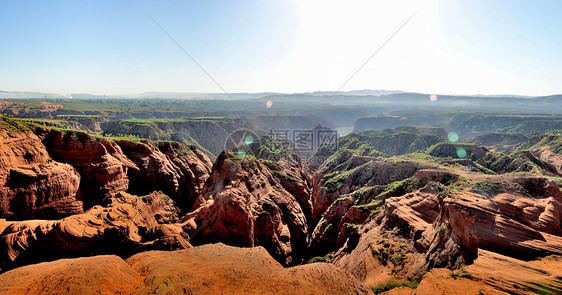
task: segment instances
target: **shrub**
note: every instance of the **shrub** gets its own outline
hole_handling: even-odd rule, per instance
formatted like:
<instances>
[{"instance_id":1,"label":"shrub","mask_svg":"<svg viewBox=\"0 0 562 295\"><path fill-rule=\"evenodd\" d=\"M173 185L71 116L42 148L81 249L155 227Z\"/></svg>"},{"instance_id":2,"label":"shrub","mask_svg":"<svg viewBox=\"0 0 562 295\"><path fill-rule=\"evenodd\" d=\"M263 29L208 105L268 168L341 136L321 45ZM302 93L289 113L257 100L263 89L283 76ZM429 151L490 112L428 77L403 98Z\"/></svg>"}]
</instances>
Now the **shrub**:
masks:
<instances>
[{"instance_id":1,"label":"shrub","mask_svg":"<svg viewBox=\"0 0 562 295\"><path fill-rule=\"evenodd\" d=\"M294 175L286 174L280 172L275 170L271 170L272 174L279 178L284 179L282 180L296 182L297 180L295 176Z\"/></svg>"},{"instance_id":2,"label":"shrub","mask_svg":"<svg viewBox=\"0 0 562 295\"><path fill-rule=\"evenodd\" d=\"M165 202L165 203L169 205L170 203L171 198L167 195L160 191L158 192L160 196Z\"/></svg>"},{"instance_id":3,"label":"shrub","mask_svg":"<svg viewBox=\"0 0 562 295\"><path fill-rule=\"evenodd\" d=\"M386 281L388 282L381 283L371 287L371 289L375 294L379 294L390 290L395 288L404 286L412 289L416 289L418 287L419 283L414 281Z\"/></svg>"},{"instance_id":4,"label":"shrub","mask_svg":"<svg viewBox=\"0 0 562 295\"><path fill-rule=\"evenodd\" d=\"M307 262L307 264L311 263L322 262L326 262L331 258L331 254L328 254L324 256L318 256L310 258Z\"/></svg>"},{"instance_id":5,"label":"shrub","mask_svg":"<svg viewBox=\"0 0 562 295\"><path fill-rule=\"evenodd\" d=\"M451 271L451 278L452 276L455 280L458 277L471 279L473 278L471 273L465 269L463 268L461 268L461 269L455 272L456 271Z\"/></svg>"},{"instance_id":6,"label":"shrub","mask_svg":"<svg viewBox=\"0 0 562 295\"><path fill-rule=\"evenodd\" d=\"M404 265L405 255L401 254L397 254L399 255L396 255L391 258L391 262L392 262L394 266L402 266Z\"/></svg>"}]
</instances>

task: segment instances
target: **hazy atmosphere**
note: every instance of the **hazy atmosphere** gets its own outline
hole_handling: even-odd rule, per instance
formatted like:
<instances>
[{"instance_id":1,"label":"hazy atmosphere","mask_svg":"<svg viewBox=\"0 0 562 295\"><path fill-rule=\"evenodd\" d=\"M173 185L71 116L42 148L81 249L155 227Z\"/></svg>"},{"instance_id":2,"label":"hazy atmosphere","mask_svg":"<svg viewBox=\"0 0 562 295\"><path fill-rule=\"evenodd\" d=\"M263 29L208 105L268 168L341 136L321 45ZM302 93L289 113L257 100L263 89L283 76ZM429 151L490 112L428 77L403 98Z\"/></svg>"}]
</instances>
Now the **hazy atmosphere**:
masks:
<instances>
[{"instance_id":1,"label":"hazy atmosphere","mask_svg":"<svg viewBox=\"0 0 562 295\"><path fill-rule=\"evenodd\" d=\"M241 1L55 1L1 1L0 36L4 43L0 48L0 90L56 93L129 94L158 91L177 92L223 92L151 21L152 16L227 92L284 92L335 91L373 54L386 39L412 15L413 19L342 89L397 89L414 92L449 94L497 94L548 95L562 92L562 61L561 18L562 4L558 1L462 1L458 0L410 1Z\"/></svg>"}]
</instances>

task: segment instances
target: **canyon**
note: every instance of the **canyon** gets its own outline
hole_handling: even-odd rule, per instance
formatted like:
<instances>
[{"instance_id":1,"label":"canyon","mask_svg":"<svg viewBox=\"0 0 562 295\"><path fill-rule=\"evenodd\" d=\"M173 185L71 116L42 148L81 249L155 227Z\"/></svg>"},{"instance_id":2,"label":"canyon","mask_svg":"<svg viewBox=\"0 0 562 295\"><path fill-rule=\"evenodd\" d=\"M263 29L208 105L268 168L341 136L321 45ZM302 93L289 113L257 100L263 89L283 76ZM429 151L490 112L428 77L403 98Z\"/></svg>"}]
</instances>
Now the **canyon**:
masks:
<instances>
[{"instance_id":1,"label":"canyon","mask_svg":"<svg viewBox=\"0 0 562 295\"><path fill-rule=\"evenodd\" d=\"M43 291L52 293L99 292L142 294L149 292L234 293L257 293L274 288L300 294L326 294L327 290L342 294L428 294L448 289L447 294L467 290L475 294L552 293L562 292L562 193L560 189L560 135L494 137L494 141L479 136L472 142L450 143L443 128L401 127L393 130L356 132L339 139L339 150L319 149L310 156L325 159L322 163L311 164L291 149L273 150L260 146L252 148L253 153L241 156L225 149L212 159L196 146L178 142L105 137L85 132L32 124L21 120L3 118L0 133L0 242L3 251L0 258L0 294L23 294ZM78 283L91 272L96 279ZM459 147L466 152L466 157L457 157Z\"/></svg>"}]
</instances>

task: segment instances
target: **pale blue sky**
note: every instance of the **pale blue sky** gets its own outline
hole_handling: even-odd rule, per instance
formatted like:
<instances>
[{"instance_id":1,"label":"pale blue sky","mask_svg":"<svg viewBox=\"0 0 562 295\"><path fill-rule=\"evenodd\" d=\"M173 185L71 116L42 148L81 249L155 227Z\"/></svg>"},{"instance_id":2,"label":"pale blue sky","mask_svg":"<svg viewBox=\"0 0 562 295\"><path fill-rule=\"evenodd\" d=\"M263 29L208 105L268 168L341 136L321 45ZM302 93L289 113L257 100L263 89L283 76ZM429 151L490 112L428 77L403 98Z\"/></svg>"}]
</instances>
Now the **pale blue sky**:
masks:
<instances>
[{"instance_id":1,"label":"pale blue sky","mask_svg":"<svg viewBox=\"0 0 562 295\"><path fill-rule=\"evenodd\" d=\"M531 95L562 94L562 1L483 0L313 1L238 0L233 1L0 1L0 90L60 93L128 94L152 91L188 92L222 92L219 88L154 25L148 15L154 17L228 92L259 92L263 91L294 92L337 89L413 12L417 13L403 30L349 82L343 90L362 89L398 89L431 93L456 94L494 94L507 93Z\"/></svg>"}]
</instances>

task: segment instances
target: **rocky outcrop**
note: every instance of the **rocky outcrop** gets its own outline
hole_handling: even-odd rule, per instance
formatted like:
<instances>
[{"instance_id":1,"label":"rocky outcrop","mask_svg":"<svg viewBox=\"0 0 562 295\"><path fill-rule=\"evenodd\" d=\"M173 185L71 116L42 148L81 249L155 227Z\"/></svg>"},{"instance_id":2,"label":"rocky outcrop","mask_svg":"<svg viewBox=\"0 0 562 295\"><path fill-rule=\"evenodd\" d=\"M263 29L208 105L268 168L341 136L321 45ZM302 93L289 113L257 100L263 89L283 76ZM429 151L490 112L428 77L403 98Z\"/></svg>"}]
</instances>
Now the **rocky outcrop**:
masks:
<instances>
[{"instance_id":1,"label":"rocky outcrop","mask_svg":"<svg viewBox=\"0 0 562 295\"><path fill-rule=\"evenodd\" d=\"M182 230L180 225L172 224L161 224L157 222L178 222L177 212L161 194L155 193L141 198L121 192L115 197L108 199L107 207L95 206L86 212L68 217L58 221L34 220L10 223L3 231L0 236L0 246L7 251L0 254L0 272L22 265L62 258L108 253L126 256L142 251L154 249L178 249L190 247L187 236Z\"/></svg>"},{"instance_id":2,"label":"rocky outcrop","mask_svg":"<svg viewBox=\"0 0 562 295\"><path fill-rule=\"evenodd\" d=\"M528 262L480 249L478 257L473 264L461 270L435 269L429 272L424 276L416 290L396 290L396 294L434 294L438 293L451 294L499 294L558 294L562 292L562 278L561 257L551 256L537 260ZM457 277L451 274L458 274Z\"/></svg>"},{"instance_id":3,"label":"rocky outcrop","mask_svg":"<svg viewBox=\"0 0 562 295\"><path fill-rule=\"evenodd\" d=\"M418 191L397 197L393 197L386 199L385 214L386 219L381 223L400 229L401 233L414 240L419 239L424 231L436 220L439 215L439 199L438 192L431 184Z\"/></svg>"},{"instance_id":4,"label":"rocky outcrop","mask_svg":"<svg viewBox=\"0 0 562 295\"><path fill-rule=\"evenodd\" d=\"M0 217L16 220L35 218L58 218L82 212L82 203L76 196L79 187L80 177L76 170L70 165L53 161L39 138L21 123L2 119L0 131Z\"/></svg>"},{"instance_id":5,"label":"rocky outcrop","mask_svg":"<svg viewBox=\"0 0 562 295\"><path fill-rule=\"evenodd\" d=\"M126 141L118 141L117 143L127 157L133 164L132 168L128 170L128 176L130 181L129 192L140 195L148 193L155 190L160 190L174 199L179 207L186 211L190 210L210 172L211 163L207 156L203 154L194 147L176 143L154 143L147 141L140 142Z\"/></svg>"},{"instance_id":6,"label":"rocky outcrop","mask_svg":"<svg viewBox=\"0 0 562 295\"><path fill-rule=\"evenodd\" d=\"M343 149L352 151L357 154L367 156L401 155L425 150L435 144L442 142L447 141L447 133L441 128L429 128L425 129L418 127L403 127L392 130L388 129L383 131L369 130L359 133L352 133L343 137L338 140L338 149Z\"/></svg>"},{"instance_id":7,"label":"rocky outcrop","mask_svg":"<svg viewBox=\"0 0 562 295\"><path fill-rule=\"evenodd\" d=\"M323 256L330 252L340 249L346 242L350 243L345 247L351 250L354 248L359 237L358 230L369 217L371 213L381 206L381 202L374 202L362 205L354 205L354 200L349 197L343 197L333 202L323 215L322 219L311 234L307 252L308 257L317 256Z\"/></svg>"},{"instance_id":8,"label":"rocky outcrop","mask_svg":"<svg viewBox=\"0 0 562 295\"><path fill-rule=\"evenodd\" d=\"M454 158L465 158L470 159L474 161L485 158L489 150L485 147L471 144L463 143L440 143L428 149L427 153L432 156L436 157L447 158L447 157ZM464 156L460 156L463 155L459 153L459 149L463 149L465 152Z\"/></svg>"},{"instance_id":9,"label":"rocky outcrop","mask_svg":"<svg viewBox=\"0 0 562 295\"><path fill-rule=\"evenodd\" d=\"M177 166L183 175L180 182L180 190L182 194L188 196L188 199L193 200L197 197L204 187L204 185L211 171L212 163L210 159L207 156L194 146L183 145L176 142L158 142L157 145L159 150L169 158L171 162Z\"/></svg>"},{"instance_id":10,"label":"rocky outcrop","mask_svg":"<svg viewBox=\"0 0 562 295\"><path fill-rule=\"evenodd\" d=\"M312 218L309 225L311 233L308 248L307 257L322 256L339 249L345 246L346 251L352 251L359 239L358 232L361 227L369 218L378 214L384 207L384 199L394 196L401 196L417 188L423 182L428 182L417 172L428 167L422 164L413 162L404 162L394 163L376 160L371 157L357 156L348 151L339 151L321 166L315 178L314 201ZM413 176L418 175L420 179Z\"/></svg>"},{"instance_id":11,"label":"rocky outcrop","mask_svg":"<svg viewBox=\"0 0 562 295\"><path fill-rule=\"evenodd\" d=\"M95 115L86 115L82 116L78 115L67 116L61 115L57 116L58 119L63 119L69 122L74 122L80 126L80 130L86 130L92 132L101 132L102 130L99 123L108 122L109 118L105 116L100 112L91 112Z\"/></svg>"},{"instance_id":12,"label":"rocky outcrop","mask_svg":"<svg viewBox=\"0 0 562 295\"><path fill-rule=\"evenodd\" d=\"M81 132L36 128L33 133L30 128L15 120L3 121L0 132L0 217L11 219L30 219L37 218L56 219L78 213L95 205L101 204L104 198L122 191L128 191L142 196L156 190L162 191L178 202L176 204L186 212L190 210L210 172L211 164L210 159L195 147L173 142L152 143L148 141L142 142L122 141L116 142L102 138L96 138Z\"/></svg>"},{"instance_id":13,"label":"rocky outcrop","mask_svg":"<svg viewBox=\"0 0 562 295\"><path fill-rule=\"evenodd\" d=\"M417 163L410 162L394 163L383 161L377 161L359 157L357 162L355 156L336 158L339 165L329 162L325 164L318 176L315 185L314 206L311 225L315 226L325 212L336 199L364 188L375 187L381 188L386 185L401 181L413 176L417 171L426 167Z\"/></svg>"},{"instance_id":14,"label":"rocky outcrop","mask_svg":"<svg viewBox=\"0 0 562 295\"><path fill-rule=\"evenodd\" d=\"M358 282L351 274L327 263L318 263L288 268L284 268L269 256L263 247L250 248L238 248L217 244L170 252L152 251L136 254L125 261L115 256L100 256L61 260L22 267L0 275L0 293L10 294L31 293L86 294L150 294L155 293L178 294L268 294L273 292L281 294L373 294L370 290Z\"/></svg>"},{"instance_id":15,"label":"rocky outcrop","mask_svg":"<svg viewBox=\"0 0 562 295\"><path fill-rule=\"evenodd\" d=\"M469 192L456 193L447 195L423 189L418 192L387 200L386 217L389 227L399 226L407 236L416 242L415 246L420 253L426 253L424 269L439 267L458 268L463 265L471 264L477 256L477 249L480 248L516 257L527 259L550 254L562 254L560 215L560 190L552 182L536 180L532 178L516 178L511 181L540 183L544 185L542 197L528 197L507 193L501 193L490 199L484 198L477 194Z\"/></svg>"},{"instance_id":16,"label":"rocky outcrop","mask_svg":"<svg viewBox=\"0 0 562 295\"><path fill-rule=\"evenodd\" d=\"M330 260L351 272L363 282L370 286L392 280L418 280L433 269L443 268L456 269L473 264L482 251L490 251L498 255L505 255L516 259L531 260L551 254L562 255L561 206L561 192L558 186L547 178L525 175L484 176L476 173L458 175L452 172L438 169L419 169L414 176L418 186L426 185L420 189L406 194L388 195L381 199L381 195L369 203L368 216L365 220L357 219L356 226L349 226L357 232L341 238L342 220L351 220L347 216L358 207L355 203L371 200L373 188L361 192L364 196L359 199L357 191L335 201L324 214L321 221L312 234L311 244L337 245L338 250L325 246L328 252L332 252ZM480 190L489 191L484 196Z\"/></svg>"},{"instance_id":17,"label":"rocky outcrop","mask_svg":"<svg viewBox=\"0 0 562 295\"><path fill-rule=\"evenodd\" d=\"M313 208L311 194L312 196L312 185L313 183L312 174L307 167L302 165L302 163L289 160L288 158L284 158L277 162L269 161L262 161L268 167L272 174L279 182L283 188L293 195L301 207L307 221L311 220Z\"/></svg>"},{"instance_id":18,"label":"rocky outcrop","mask_svg":"<svg viewBox=\"0 0 562 295\"><path fill-rule=\"evenodd\" d=\"M240 160L230 152L223 152L218 158L213 167L212 172L201 195L200 206L195 221L197 225L197 231L193 236L194 243L224 242L231 245L245 247L262 246L267 249L273 257L284 265L299 263L303 256L307 241L307 220L304 212L296 196L292 195L282 184L279 178L287 178L287 181L297 176L284 170L273 172L260 160L256 160L252 158ZM299 196L302 204L304 196ZM299 191L297 187L290 188Z\"/></svg>"},{"instance_id":19,"label":"rocky outcrop","mask_svg":"<svg viewBox=\"0 0 562 295\"><path fill-rule=\"evenodd\" d=\"M84 202L86 208L99 204L104 197L122 191L128 191L135 194L144 195L156 190L162 191L173 198L182 209L188 211L199 193L210 171L211 163L208 157L195 147L173 142L137 142L122 140L117 142L101 138L94 138L83 132L61 132L53 130L38 129L34 132L39 134L52 157L56 160L70 164L80 173L81 179L79 195Z\"/></svg>"},{"instance_id":20,"label":"rocky outcrop","mask_svg":"<svg viewBox=\"0 0 562 295\"><path fill-rule=\"evenodd\" d=\"M556 175L562 176L562 154L554 152L553 152L549 146L545 146L541 148L536 150L532 153L532 154L543 161L550 164L555 169L551 169L551 173L552 172Z\"/></svg>"},{"instance_id":21,"label":"rocky outcrop","mask_svg":"<svg viewBox=\"0 0 562 295\"><path fill-rule=\"evenodd\" d=\"M62 132L53 130L38 129L34 132L42 138L45 145L50 154L55 160L72 165L81 175L80 189L79 193L87 208L100 203L105 196L114 194L120 191L126 191L129 186L128 169L136 169L135 164L131 161L122 153L121 149L115 142L98 138L93 138L88 134L80 132Z\"/></svg>"}]
</instances>

